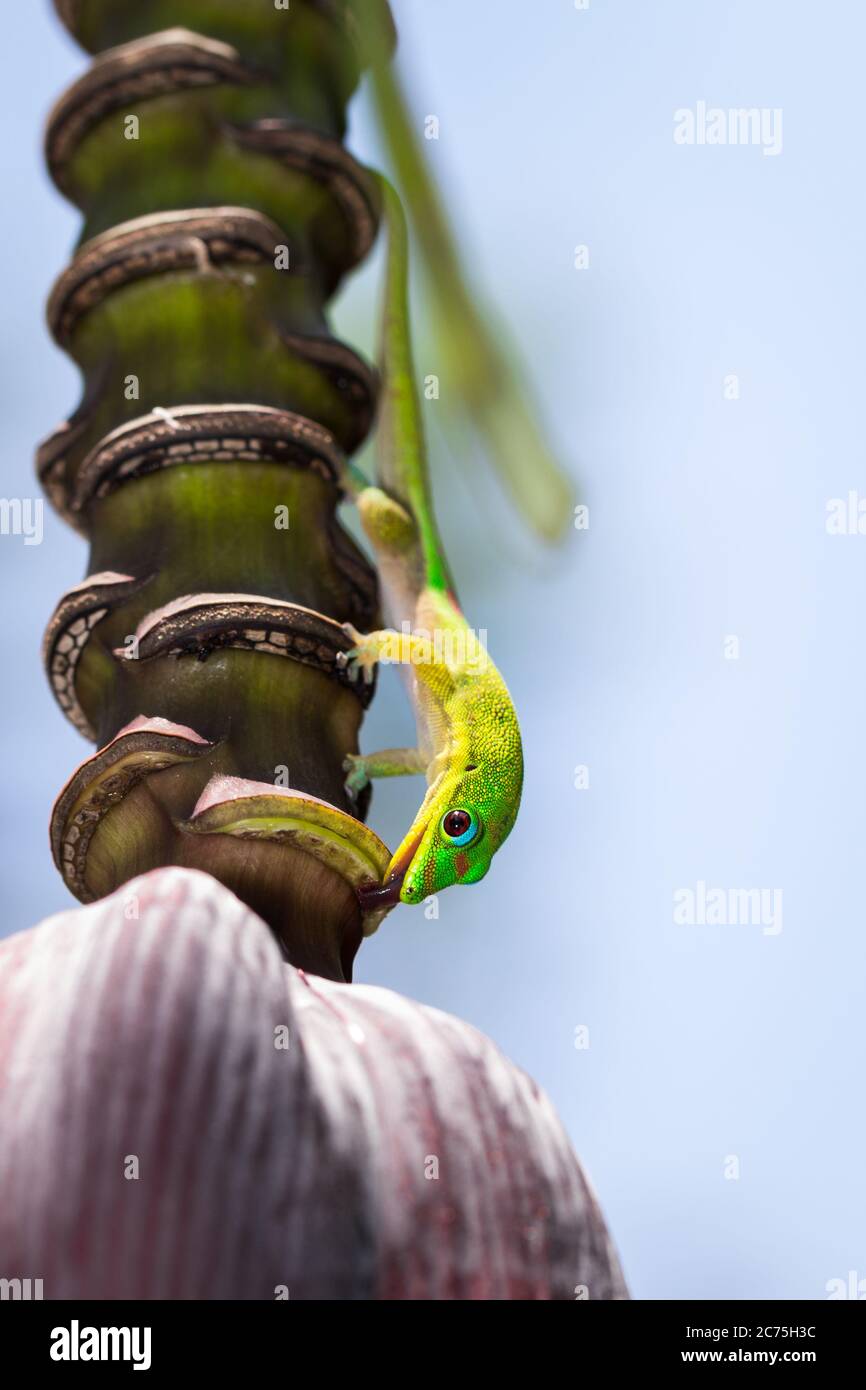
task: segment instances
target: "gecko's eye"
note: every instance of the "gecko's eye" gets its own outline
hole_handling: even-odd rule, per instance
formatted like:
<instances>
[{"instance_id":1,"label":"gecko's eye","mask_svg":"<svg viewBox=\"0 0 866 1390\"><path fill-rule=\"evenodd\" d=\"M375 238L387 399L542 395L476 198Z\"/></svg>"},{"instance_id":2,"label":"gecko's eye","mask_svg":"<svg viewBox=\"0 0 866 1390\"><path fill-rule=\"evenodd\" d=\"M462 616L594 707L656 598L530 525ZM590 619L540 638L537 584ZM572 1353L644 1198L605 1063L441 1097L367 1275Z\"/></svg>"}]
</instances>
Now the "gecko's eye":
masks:
<instances>
[{"instance_id":1,"label":"gecko's eye","mask_svg":"<svg viewBox=\"0 0 866 1390\"><path fill-rule=\"evenodd\" d=\"M445 814L441 823L443 834L456 846L461 847L467 845L475 838L478 831L478 818L472 813L463 809L452 809Z\"/></svg>"}]
</instances>

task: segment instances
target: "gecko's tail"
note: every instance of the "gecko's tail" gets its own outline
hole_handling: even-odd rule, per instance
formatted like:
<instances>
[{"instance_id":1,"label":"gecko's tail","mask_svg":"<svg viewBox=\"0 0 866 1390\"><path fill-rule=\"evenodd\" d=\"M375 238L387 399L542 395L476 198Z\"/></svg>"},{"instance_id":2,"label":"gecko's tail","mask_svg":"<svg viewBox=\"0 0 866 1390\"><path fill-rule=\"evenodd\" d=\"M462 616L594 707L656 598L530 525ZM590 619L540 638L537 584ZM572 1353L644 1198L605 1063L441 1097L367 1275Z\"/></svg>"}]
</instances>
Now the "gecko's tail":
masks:
<instances>
[{"instance_id":1,"label":"gecko's tail","mask_svg":"<svg viewBox=\"0 0 866 1390\"><path fill-rule=\"evenodd\" d=\"M408 509L417 527L426 585L444 592L455 590L434 514L424 425L415 369L409 311L409 243L406 219L400 198L386 178L377 175L388 231L388 244L380 335L380 367L382 383L377 444L377 482Z\"/></svg>"},{"instance_id":2,"label":"gecko's tail","mask_svg":"<svg viewBox=\"0 0 866 1390\"><path fill-rule=\"evenodd\" d=\"M449 373L447 395L457 406L458 421L478 437L526 524L547 541L561 539L572 520L575 488L554 456L538 425L536 414L502 334L491 325L472 294L439 193L430 174L400 80L391 61L390 38L378 0L367 0L365 29L370 47L372 82L378 118L410 214L425 269L433 291L431 297L444 366Z\"/></svg>"}]
</instances>

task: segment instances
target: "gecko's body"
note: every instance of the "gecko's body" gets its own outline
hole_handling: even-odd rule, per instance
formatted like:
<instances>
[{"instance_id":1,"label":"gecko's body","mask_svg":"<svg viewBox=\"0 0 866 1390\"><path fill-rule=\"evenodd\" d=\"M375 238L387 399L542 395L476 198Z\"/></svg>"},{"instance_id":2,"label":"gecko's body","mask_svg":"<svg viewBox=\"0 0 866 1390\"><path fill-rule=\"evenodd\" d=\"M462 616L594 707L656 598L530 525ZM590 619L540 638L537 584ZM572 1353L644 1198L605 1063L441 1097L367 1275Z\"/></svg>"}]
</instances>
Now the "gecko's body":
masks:
<instances>
[{"instance_id":1,"label":"gecko's body","mask_svg":"<svg viewBox=\"0 0 866 1390\"><path fill-rule=\"evenodd\" d=\"M383 390L378 473L381 486L367 486L353 470L347 481L378 562L386 618L392 627L365 635L348 628L355 644L351 659L354 669L367 671L379 661L399 662L408 676L418 731L418 748L388 750L347 760L349 790L356 793L370 778L423 772L429 784L422 805L390 864L384 885L370 893L381 902L417 902L454 883L476 883L487 871L493 854L509 833L517 816L522 784L522 750L517 717L505 683L458 605L436 528L429 488L423 432L408 326L407 247L404 217L397 195L381 181L390 230L382 343Z\"/></svg>"}]
</instances>

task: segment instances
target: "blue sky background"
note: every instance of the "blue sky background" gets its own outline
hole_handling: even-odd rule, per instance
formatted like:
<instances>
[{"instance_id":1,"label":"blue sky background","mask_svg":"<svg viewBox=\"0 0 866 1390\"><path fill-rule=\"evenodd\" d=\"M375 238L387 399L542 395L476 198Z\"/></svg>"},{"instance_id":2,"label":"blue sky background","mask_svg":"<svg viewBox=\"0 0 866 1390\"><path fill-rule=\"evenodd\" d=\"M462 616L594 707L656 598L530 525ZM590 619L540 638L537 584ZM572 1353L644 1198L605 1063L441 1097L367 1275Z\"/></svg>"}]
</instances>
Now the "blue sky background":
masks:
<instances>
[{"instance_id":1,"label":"blue sky background","mask_svg":"<svg viewBox=\"0 0 866 1390\"><path fill-rule=\"evenodd\" d=\"M438 922L402 908L362 950L358 974L472 1020L549 1090L595 1182L637 1297L823 1298L828 1280L866 1274L863 1077L864 537L826 534L826 501L866 487L862 434L864 355L862 68L866 15L841 0L658 0L653 6L595 0L582 12L569 0L395 0L405 62L422 116L437 114L441 138L426 147L443 181L477 279L517 341L557 445L591 509L591 526L551 558L528 544L487 476L447 453L431 406L441 516L466 606L508 678L523 719L528 773L521 820L482 888L443 895ZM53 99L85 64L43 0L18 7L1 54L4 163L3 495L33 496L32 447L78 400L77 374L43 329L43 300L75 237L78 218L47 182L40 154L41 123ZM0 537L4 645L2 803L4 931L18 930L70 902L49 858L46 826L53 797L88 749L55 708L39 665L40 632L60 593L86 573L86 547L47 511L43 545ZM782 108L783 152L675 145L672 113L698 103ZM782 888L784 928L674 925L673 892L702 880L717 888ZM335 319L346 338L372 347L376 260L344 292ZM392 676L364 728L367 748L408 738L412 725ZM394 843L417 805L418 786L393 784L378 790L372 824ZM375 163L380 157L360 106L353 115L352 148ZM589 765L590 789L574 790L575 765ZM574 245L589 246L590 268L574 270ZM724 659L725 636L739 637L740 660ZM724 399L727 375L739 377L740 399ZM739 1157L740 1179L725 1178L727 1156ZM589 1028L589 1049L574 1048L577 1027ZM422 345L423 372L437 367Z\"/></svg>"}]
</instances>

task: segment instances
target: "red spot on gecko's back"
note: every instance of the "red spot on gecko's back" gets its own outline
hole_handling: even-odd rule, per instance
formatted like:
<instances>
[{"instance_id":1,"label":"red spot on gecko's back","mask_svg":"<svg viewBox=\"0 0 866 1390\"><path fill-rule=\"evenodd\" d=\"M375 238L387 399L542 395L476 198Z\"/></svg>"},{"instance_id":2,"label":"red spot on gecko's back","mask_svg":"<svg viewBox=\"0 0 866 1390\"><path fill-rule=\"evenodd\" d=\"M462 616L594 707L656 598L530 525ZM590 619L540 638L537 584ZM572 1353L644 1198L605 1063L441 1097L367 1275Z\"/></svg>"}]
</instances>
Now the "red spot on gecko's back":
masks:
<instances>
[{"instance_id":1,"label":"red spot on gecko's back","mask_svg":"<svg viewBox=\"0 0 866 1390\"><path fill-rule=\"evenodd\" d=\"M463 878L468 871L469 867L469 863L468 856L464 853L459 853L455 859L455 865L458 878Z\"/></svg>"}]
</instances>

